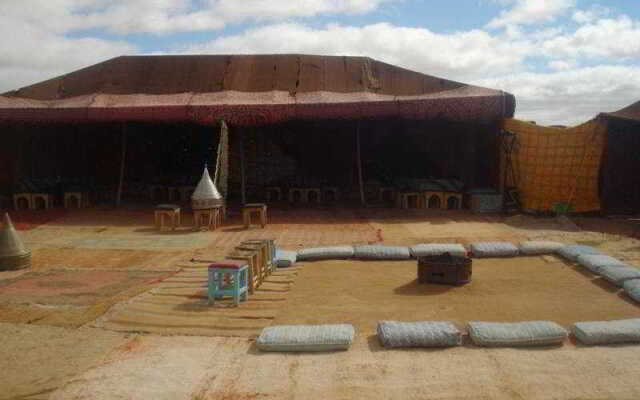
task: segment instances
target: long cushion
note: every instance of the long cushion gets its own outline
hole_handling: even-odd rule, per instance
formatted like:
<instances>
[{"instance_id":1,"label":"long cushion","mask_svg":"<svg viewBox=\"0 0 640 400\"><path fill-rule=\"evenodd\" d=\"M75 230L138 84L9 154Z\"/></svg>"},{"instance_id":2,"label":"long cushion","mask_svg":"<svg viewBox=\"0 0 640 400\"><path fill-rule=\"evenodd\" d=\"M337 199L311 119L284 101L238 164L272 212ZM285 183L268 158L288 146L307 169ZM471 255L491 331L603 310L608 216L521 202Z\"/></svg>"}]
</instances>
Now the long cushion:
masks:
<instances>
[{"instance_id":1,"label":"long cushion","mask_svg":"<svg viewBox=\"0 0 640 400\"><path fill-rule=\"evenodd\" d=\"M302 249L297 252L297 260L300 261L326 260L333 259L346 259L354 257L354 248L351 246L333 246L331 247L326 247Z\"/></svg>"},{"instance_id":2,"label":"long cushion","mask_svg":"<svg viewBox=\"0 0 640 400\"><path fill-rule=\"evenodd\" d=\"M470 322L468 325L469 334L474 344L481 346L499 347L500 346L531 346L560 344L565 340L568 334L566 330L561 326L551 321L526 321L524 322L501 323L495 322Z\"/></svg>"},{"instance_id":3,"label":"long cushion","mask_svg":"<svg viewBox=\"0 0 640 400\"><path fill-rule=\"evenodd\" d=\"M411 247L410 250L412 257L417 258L417 257L428 256L441 255L445 253L448 253L455 256L466 256L467 252L463 245L454 243L449 244L439 243L431 243L427 244L418 244Z\"/></svg>"},{"instance_id":4,"label":"long cushion","mask_svg":"<svg viewBox=\"0 0 640 400\"><path fill-rule=\"evenodd\" d=\"M292 251L280 249L276 249L275 260L275 265L280 268L284 268L289 267L294 264L297 260L297 251Z\"/></svg>"},{"instance_id":5,"label":"long cushion","mask_svg":"<svg viewBox=\"0 0 640 400\"><path fill-rule=\"evenodd\" d=\"M626 294L634 300L638 302L640 302L640 279L631 279L633 280L628 280L623 283L623 287Z\"/></svg>"},{"instance_id":6,"label":"long cushion","mask_svg":"<svg viewBox=\"0 0 640 400\"><path fill-rule=\"evenodd\" d=\"M558 249L564 246L564 244L558 242L550 241L524 241L519 244L519 249L521 254L526 255L538 255L551 254L555 253Z\"/></svg>"},{"instance_id":7,"label":"long cushion","mask_svg":"<svg viewBox=\"0 0 640 400\"><path fill-rule=\"evenodd\" d=\"M518 248L510 242L475 242L470 245L471 252L473 257L508 257L517 256L519 252Z\"/></svg>"},{"instance_id":8,"label":"long cushion","mask_svg":"<svg viewBox=\"0 0 640 400\"><path fill-rule=\"evenodd\" d=\"M622 286L625 281L633 279L640 279L640 270L632 267L626 266L607 266L599 269L600 275L608 281L618 286Z\"/></svg>"},{"instance_id":9,"label":"long cushion","mask_svg":"<svg viewBox=\"0 0 640 400\"><path fill-rule=\"evenodd\" d=\"M461 333L453 323L444 321L403 322L393 321L379 321L377 328L377 334L382 346L391 348L398 347L443 347L458 346L462 344L462 338Z\"/></svg>"},{"instance_id":10,"label":"long cushion","mask_svg":"<svg viewBox=\"0 0 640 400\"><path fill-rule=\"evenodd\" d=\"M590 271L596 274L599 274L601 268L609 266L619 266L617 267L628 266L621 261L613 257L606 255L596 255L586 254L584 255L579 255L576 260L578 264L586 268Z\"/></svg>"},{"instance_id":11,"label":"long cushion","mask_svg":"<svg viewBox=\"0 0 640 400\"><path fill-rule=\"evenodd\" d=\"M604 254L599 250L590 246L578 245L568 245L558 249L557 253L564 258L570 261L575 262L577 261L577 257L581 255L597 255Z\"/></svg>"},{"instance_id":12,"label":"long cushion","mask_svg":"<svg viewBox=\"0 0 640 400\"><path fill-rule=\"evenodd\" d=\"M287 325L273 326L264 328L256 342L258 349L265 351L303 352L343 350L348 349L353 341L355 330L353 326L349 324L337 324L333 325Z\"/></svg>"},{"instance_id":13,"label":"long cushion","mask_svg":"<svg viewBox=\"0 0 640 400\"><path fill-rule=\"evenodd\" d=\"M640 342L640 319L628 319L624 320L601 321L579 322L574 324L574 333L577 339L582 343L590 345Z\"/></svg>"},{"instance_id":14,"label":"long cushion","mask_svg":"<svg viewBox=\"0 0 640 400\"><path fill-rule=\"evenodd\" d=\"M364 245L354 247L356 258L366 260L403 260L410 259L411 255L408 247L398 246L370 245Z\"/></svg>"}]
</instances>

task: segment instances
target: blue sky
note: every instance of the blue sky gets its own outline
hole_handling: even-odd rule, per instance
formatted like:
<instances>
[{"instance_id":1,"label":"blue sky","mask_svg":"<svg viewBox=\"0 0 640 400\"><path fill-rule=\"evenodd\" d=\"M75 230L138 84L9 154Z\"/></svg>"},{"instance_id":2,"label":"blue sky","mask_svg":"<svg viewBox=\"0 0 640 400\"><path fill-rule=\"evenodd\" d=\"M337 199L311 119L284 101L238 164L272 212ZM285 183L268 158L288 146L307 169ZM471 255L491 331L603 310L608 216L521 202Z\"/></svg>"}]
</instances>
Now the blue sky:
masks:
<instances>
[{"instance_id":1,"label":"blue sky","mask_svg":"<svg viewBox=\"0 0 640 400\"><path fill-rule=\"evenodd\" d=\"M363 55L429 74L509 91L517 96L517 118L535 120L543 124L576 124L591 118L601 111L612 111L640 99L640 1L546 0L162 0L3 0L0 4L0 34L7 39L0 44L0 92L20 87L123 54L222 53L295 53Z\"/></svg>"}]
</instances>

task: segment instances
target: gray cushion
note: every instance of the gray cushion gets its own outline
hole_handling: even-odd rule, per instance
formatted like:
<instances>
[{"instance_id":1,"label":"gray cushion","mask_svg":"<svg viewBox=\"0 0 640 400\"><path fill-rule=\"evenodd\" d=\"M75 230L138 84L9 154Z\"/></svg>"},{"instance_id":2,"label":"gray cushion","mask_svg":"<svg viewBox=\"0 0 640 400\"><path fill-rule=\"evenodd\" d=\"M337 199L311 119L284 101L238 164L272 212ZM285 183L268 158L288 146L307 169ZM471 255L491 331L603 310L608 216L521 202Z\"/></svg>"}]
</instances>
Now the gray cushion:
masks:
<instances>
[{"instance_id":1,"label":"gray cushion","mask_svg":"<svg viewBox=\"0 0 640 400\"><path fill-rule=\"evenodd\" d=\"M518 248L510 242L477 242L470 245L471 252L473 257L508 257L517 256L519 252Z\"/></svg>"},{"instance_id":2,"label":"gray cushion","mask_svg":"<svg viewBox=\"0 0 640 400\"><path fill-rule=\"evenodd\" d=\"M638 302L640 302L640 279L635 279L631 280L628 280L623 283L623 287L628 296L632 298L634 300Z\"/></svg>"},{"instance_id":3,"label":"gray cushion","mask_svg":"<svg viewBox=\"0 0 640 400\"><path fill-rule=\"evenodd\" d=\"M411 255L408 247L376 245L366 245L362 246L357 246L354 248L355 252L355 257L359 259L370 260L403 260L410 259Z\"/></svg>"},{"instance_id":4,"label":"gray cushion","mask_svg":"<svg viewBox=\"0 0 640 400\"><path fill-rule=\"evenodd\" d=\"M349 348L353 340L355 333L354 326L347 324L337 324L335 325L287 325L273 326L264 328L256 342L258 349L265 351L281 351L288 352L345 350Z\"/></svg>"},{"instance_id":5,"label":"gray cushion","mask_svg":"<svg viewBox=\"0 0 640 400\"><path fill-rule=\"evenodd\" d=\"M588 254L578 256L576 260L578 264L586 268L590 271L596 274L599 274L601 268L611 266L628 266L620 260L614 258L607 255L592 255Z\"/></svg>"},{"instance_id":6,"label":"gray cushion","mask_svg":"<svg viewBox=\"0 0 640 400\"><path fill-rule=\"evenodd\" d=\"M624 266L607 266L599 269L600 275L608 281L618 286L622 286L625 281L633 279L640 279L640 270L632 267Z\"/></svg>"},{"instance_id":7,"label":"gray cushion","mask_svg":"<svg viewBox=\"0 0 640 400\"><path fill-rule=\"evenodd\" d=\"M333 246L331 247L311 248L299 250L297 253L297 260L300 261L324 260L335 259L346 259L354 257L354 248L351 246Z\"/></svg>"},{"instance_id":8,"label":"gray cushion","mask_svg":"<svg viewBox=\"0 0 640 400\"><path fill-rule=\"evenodd\" d=\"M441 255L445 253L448 253L455 256L466 256L467 252L463 245L454 243L450 244L436 243L430 243L428 244L419 244L415 245L410 248L411 255L415 258L425 256Z\"/></svg>"},{"instance_id":9,"label":"gray cushion","mask_svg":"<svg viewBox=\"0 0 640 400\"><path fill-rule=\"evenodd\" d=\"M528 321L524 322L505 323L487 322L469 322L469 333L474 344L482 346L531 346L561 344L566 338L568 333L562 326L550 321Z\"/></svg>"},{"instance_id":10,"label":"gray cushion","mask_svg":"<svg viewBox=\"0 0 640 400\"><path fill-rule=\"evenodd\" d=\"M559 242L547 241L526 241L520 243L519 246L520 253L524 255L537 255L552 254L565 245Z\"/></svg>"},{"instance_id":11,"label":"gray cushion","mask_svg":"<svg viewBox=\"0 0 640 400\"><path fill-rule=\"evenodd\" d=\"M295 263L297 259L297 252L295 251L284 250L280 249L276 249L275 260L275 264L277 267L284 268L289 267Z\"/></svg>"},{"instance_id":12,"label":"gray cushion","mask_svg":"<svg viewBox=\"0 0 640 400\"><path fill-rule=\"evenodd\" d=\"M577 257L581 255L599 255L604 254L599 250L589 246L579 245L568 245L558 249L557 253L564 258L570 261L575 262L577 261Z\"/></svg>"},{"instance_id":13,"label":"gray cushion","mask_svg":"<svg viewBox=\"0 0 640 400\"><path fill-rule=\"evenodd\" d=\"M385 347L448 347L462 345L461 333L456 326L449 322L441 321L408 322L386 321L382 321L378 323L377 330L378 337L381 343Z\"/></svg>"},{"instance_id":14,"label":"gray cushion","mask_svg":"<svg viewBox=\"0 0 640 400\"><path fill-rule=\"evenodd\" d=\"M577 322L574 326L574 333L577 339L582 343L590 345L640 342L640 319L628 319L624 320Z\"/></svg>"}]
</instances>

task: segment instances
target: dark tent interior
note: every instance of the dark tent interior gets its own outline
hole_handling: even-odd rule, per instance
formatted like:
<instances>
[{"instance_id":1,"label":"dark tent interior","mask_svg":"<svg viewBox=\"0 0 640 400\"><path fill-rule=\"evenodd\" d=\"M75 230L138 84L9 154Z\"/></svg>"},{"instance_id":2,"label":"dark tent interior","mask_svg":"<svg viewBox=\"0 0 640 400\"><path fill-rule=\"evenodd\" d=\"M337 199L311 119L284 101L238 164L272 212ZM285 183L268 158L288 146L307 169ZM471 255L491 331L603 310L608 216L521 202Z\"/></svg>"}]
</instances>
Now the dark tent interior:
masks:
<instances>
[{"instance_id":1,"label":"dark tent interior","mask_svg":"<svg viewBox=\"0 0 640 400\"><path fill-rule=\"evenodd\" d=\"M290 188L335 188L337 192L321 193L333 200L340 199L341 203L360 203L358 157L360 153L363 189L367 203L378 202L379 187L391 187L397 190L429 190L432 184L453 183L456 189L497 186L498 156L496 147L497 124L474 125L442 120L420 121L393 118L377 120L339 120L291 121L279 124L251 127L230 127L228 201L242 202L243 178L246 202L264 201L267 187L279 187L285 195ZM187 187L196 185L206 162L214 174L221 125L200 125L192 123L133 123L51 124L22 124L13 126L11 130L20 134L12 135L3 162L7 164L0 182L1 192L42 191L53 193L58 205L63 191L80 190L95 193L93 201L107 203L113 202L119 184L123 147L125 151L122 200L126 202L178 201L177 195L168 194L166 187Z\"/></svg>"},{"instance_id":2,"label":"dark tent interior","mask_svg":"<svg viewBox=\"0 0 640 400\"><path fill-rule=\"evenodd\" d=\"M608 213L637 213L640 209L640 150L640 121L614 118L607 120L607 139L600 176L600 194L603 210Z\"/></svg>"}]
</instances>

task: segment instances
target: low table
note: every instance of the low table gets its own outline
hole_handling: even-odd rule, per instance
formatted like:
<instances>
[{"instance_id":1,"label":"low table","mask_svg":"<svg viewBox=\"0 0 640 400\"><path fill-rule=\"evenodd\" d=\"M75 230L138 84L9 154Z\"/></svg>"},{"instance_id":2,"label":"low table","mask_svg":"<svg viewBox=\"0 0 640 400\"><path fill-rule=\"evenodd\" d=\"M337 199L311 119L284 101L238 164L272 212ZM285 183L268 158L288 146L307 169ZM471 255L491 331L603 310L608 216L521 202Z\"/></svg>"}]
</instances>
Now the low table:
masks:
<instances>
[{"instance_id":1,"label":"low table","mask_svg":"<svg viewBox=\"0 0 640 400\"><path fill-rule=\"evenodd\" d=\"M461 256L453 256L448 253L442 255L418 257L418 283L432 283L456 285L460 285L465 284L471 281L472 269L472 261L470 258Z\"/></svg>"}]
</instances>

